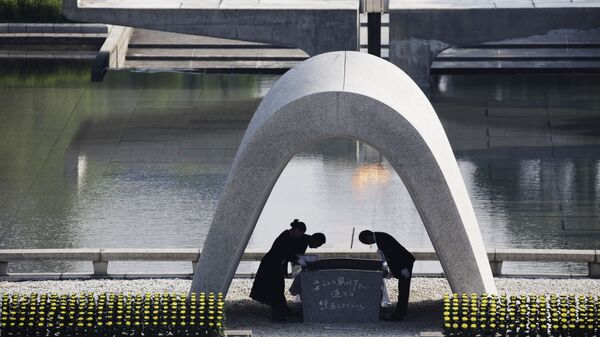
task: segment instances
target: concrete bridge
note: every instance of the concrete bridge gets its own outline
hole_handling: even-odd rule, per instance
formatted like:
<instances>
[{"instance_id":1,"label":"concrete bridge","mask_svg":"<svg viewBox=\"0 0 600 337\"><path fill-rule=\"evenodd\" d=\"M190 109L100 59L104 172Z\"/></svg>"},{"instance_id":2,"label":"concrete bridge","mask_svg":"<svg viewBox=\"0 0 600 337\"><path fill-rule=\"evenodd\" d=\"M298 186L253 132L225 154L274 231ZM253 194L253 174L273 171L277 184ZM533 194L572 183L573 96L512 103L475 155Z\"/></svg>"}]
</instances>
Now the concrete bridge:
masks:
<instances>
[{"instance_id":1,"label":"concrete bridge","mask_svg":"<svg viewBox=\"0 0 600 337\"><path fill-rule=\"evenodd\" d=\"M600 45L600 0L594 0L412 0L390 0L389 10L390 16L390 40L389 44L390 61L405 71L423 88L429 84L430 67L435 57L444 50L453 47L462 47L489 42L499 42L527 38L537 40L541 47L548 40L563 41L565 46L592 41Z\"/></svg>"},{"instance_id":2,"label":"concrete bridge","mask_svg":"<svg viewBox=\"0 0 600 337\"><path fill-rule=\"evenodd\" d=\"M359 0L249 0L175 0L171 1L157 0L63 0L63 13L65 17L75 21L103 23L162 31L265 43L282 46L300 48L312 56L326 52L340 50L359 50Z\"/></svg>"},{"instance_id":3,"label":"concrete bridge","mask_svg":"<svg viewBox=\"0 0 600 337\"><path fill-rule=\"evenodd\" d=\"M77 21L102 23L180 33L259 42L302 49L311 56L335 50L360 50L360 12L382 10L390 13L389 32L389 60L405 71L423 88L428 87L430 68L435 56L447 48L468 46L488 42L508 41L519 38L548 39L563 41L567 45L585 41L600 41L600 0L393 0L368 0L181 0L175 1L144 0L63 0L63 13L67 18ZM372 6L377 1L381 1L380 6Z\"/></svg>"}]
</instances>

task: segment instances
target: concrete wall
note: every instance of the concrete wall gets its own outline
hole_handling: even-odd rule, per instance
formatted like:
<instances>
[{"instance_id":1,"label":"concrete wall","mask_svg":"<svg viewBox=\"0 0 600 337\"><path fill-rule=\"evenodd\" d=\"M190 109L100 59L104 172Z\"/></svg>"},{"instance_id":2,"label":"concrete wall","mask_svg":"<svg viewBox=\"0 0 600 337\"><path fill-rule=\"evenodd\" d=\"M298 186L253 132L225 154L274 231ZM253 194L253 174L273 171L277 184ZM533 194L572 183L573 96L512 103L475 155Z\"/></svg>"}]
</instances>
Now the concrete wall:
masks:
<instances>
[{"instance_id":1,"label":"concrete wall","mask_svg":"<svg viewBox=\"0 0 600 337\"><path fill-rule=\"evenodd\" d=\"M149 1L146 8L140 7L140 3L132 4L127 1L122 1L117 4L104 1L97 1L87 6L78 6L77 0L63 0L63 14L71 20L87 22L98 22L131 27L171 32L250 41L299 48L311 55L338 50L359 50L359 1L308 1L304 3L296 1L272 2L267 5L249 5L247 1L227 1L210 8L181 8L182 4L175 1L159 6L164 8L153 8Z\"/></svg>"},{"instance_id":2,"label":"concrete wall","mask_svg":"<svg viewBox=\"0 0 600 337\"><path fill-rule=\"evenodd\" d=\"M192 278L194 274L129 274L125 275L109 274L107 270L110 261L183 261L192 262L194 269L200 255L199 249L193 248L167 248L145 249L128 248L90 249L76 249L0 249L0 281L5 280L16 281L38 279L76 279L97 277L118 278L146 278L167 277ZM502 264L507 261L550 262L563 262L588 263L588 276L592 278L600 278L600 250L527 249L489 249L487 254L494 276L502 276ZM94 262L94 274L76 274L70 273L40 274L32 273L7 275L7 268L9 263L19 263L26 261L77 261ZM358 250L326 249L321 248L310 252L322 258L342 258L379 259L380 257L374 249L362 251ZM428 249L408 248L418 261L439 261L436 251ZM242 261L260 261L267 252L260 250L246 250L242 257ZM252 277L254 274L236 274L236 277ZM444 276L439 274L421 274L415 273L415 275ZM583 276L567 274L568 277ZM560 277L566 276L561 273Z\"/></svg>"},{"instance_id":3,"label":"concrete wall","mask_svg":"<svg viewBox=\"0 0 600 337\"><path fill-rule=\"evenodd\" d=\"M600 1L589 1L587 9L585 2L574 3L558 0L554 2L512 1L508 3L488 1L465 1L460 3L443 0L435 0L422 3L415 0L390 0L390 40L389 45L390 61L402 69L423 88L429 87L429 68L435 56L445 49L452 47L461 47L488 42L495 42L520 38L538 38L558 36L568 41L575 41L580 37L600 37Z\"/></svg>"}]
</instances>

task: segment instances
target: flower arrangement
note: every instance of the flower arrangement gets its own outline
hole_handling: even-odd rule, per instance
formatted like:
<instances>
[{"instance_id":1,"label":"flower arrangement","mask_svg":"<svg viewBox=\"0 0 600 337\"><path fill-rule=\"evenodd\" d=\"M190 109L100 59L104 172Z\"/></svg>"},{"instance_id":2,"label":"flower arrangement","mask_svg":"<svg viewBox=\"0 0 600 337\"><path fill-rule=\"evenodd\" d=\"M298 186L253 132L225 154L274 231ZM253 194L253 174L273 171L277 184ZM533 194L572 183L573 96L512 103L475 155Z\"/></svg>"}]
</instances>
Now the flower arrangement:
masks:
<instances>
[{"instance_id":1,"label":"flower arrangement","mask_svg":"<svg viewBox=\"0 0 600 337\"><path fill-rule=\"evenodd\" d=\"M516 296L501 295L452 294L444 296L443 305L444 332L446 336L507 336L511 337L522 336L538 336L542 337L557 336L589 337L600 336L600 298L592 296L574 295L524 295Z\"/></svg>"},{"instance_id":2,"label":"flower arrangement","mask_svg":"<svg viewBox=\"0 0 600 337\"><path fill-rule=\"evenodd\" d=\"M2 294L0 305L0 336L80 336L93 337L136 336L223 336L224 308L223 295L210 293L188 294L163 293L127 294L103 293L99 294L87 293L68 295L30 293L30 295Z\"/></svg>"}]
</instances>

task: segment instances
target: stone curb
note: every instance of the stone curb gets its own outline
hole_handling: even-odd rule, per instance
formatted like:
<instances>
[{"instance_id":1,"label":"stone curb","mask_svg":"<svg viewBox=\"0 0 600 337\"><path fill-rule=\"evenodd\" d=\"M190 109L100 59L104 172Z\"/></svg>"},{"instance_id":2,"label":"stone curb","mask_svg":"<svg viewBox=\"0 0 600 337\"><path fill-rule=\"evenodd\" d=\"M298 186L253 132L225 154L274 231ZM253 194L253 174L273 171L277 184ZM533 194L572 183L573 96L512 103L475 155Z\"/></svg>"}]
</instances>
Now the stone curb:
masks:
<instances>
[{"instance_id":1,"label":"stone curb","mask_svg":"<svg viewBox=\"0 0 600 337\"><path fill-rule=\"evenodd\" d=\"M97 275L86 273L11 273L7 276L0 276L0 282L42 281L47 280L94 280L98 279L113 280L153 279L182 279L193 280L193 274L181 273L148 274L146 273L133 273L123 274L113 273L105 275ZM581 274L506 274L495 278L512 279L588 279L588 275ZM445 278L445 274L427 273L414 273L413 276L419 278L430 278L432 279ZM244 273L242 274L235 274L234 279L254 279L255 273Z\"/></svg>"},{"instance_id":2,"label":"stone curb","mask_svg":"<svg viewBox=\"0 0 600 337\"><path fill-rule=\"evenodd\" d=\"M92 274L80 273L41 273L37 274L19 273L12 273L8 276L0 277L0 282L5 281L10 282L33 281L43 281L52 280L56 281L63 280L95 280L99 279L122 280L147 279L186 279L190 280L193 278L193 274L170 273L162 274L139 274L135 273L121 274L114 274L98 276Z\"/></svg>"},{"instance_id":3,"label":"stone curb","mask_svg":"<svg viewBox=\"0 0 600 337\"><path fill-rule=\"evenodd\" d=\"M424 331L420 333L420 337L442 337L443 335L443 333L439 331Z\"/></svg>"},{"instance_id":4,"label":"stone curb","mask_svg":"<svg viewBox=\"0 0 600 337\"><path fill-rule=\"evenodd\" d=\"M107 25L103 24L90 24L68 23L0 23L0 33L87 33L106 34L109 30Z\"/></svg>"},{"instance_id":5,"label":"stone curb","mask_svg":"<svg viewBox=\"0 0 600 337\"><path fill-rule=\"evenodd\" d=\"M0 51L0 59L7 59L11 60L22 59L33 59L56 60L77 60L84 61L82 60L90 61L95 59L97 53L89 52L70 52L56 53L52 52L48 53L15 53L11 51Z\"/></svg>"}]
</instances>

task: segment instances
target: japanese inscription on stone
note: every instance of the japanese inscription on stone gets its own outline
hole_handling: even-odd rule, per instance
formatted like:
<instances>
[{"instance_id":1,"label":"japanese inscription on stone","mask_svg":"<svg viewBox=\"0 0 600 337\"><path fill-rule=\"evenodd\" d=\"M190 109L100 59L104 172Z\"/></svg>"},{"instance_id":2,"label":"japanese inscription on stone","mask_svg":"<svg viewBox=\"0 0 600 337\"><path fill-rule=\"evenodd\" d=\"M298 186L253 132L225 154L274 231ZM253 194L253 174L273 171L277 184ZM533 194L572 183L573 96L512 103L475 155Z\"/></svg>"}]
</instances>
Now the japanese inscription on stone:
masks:
<instances>
[{"instance_id":1,"label":"japanese inscription on stone","mask_svg":"<svg viewBox=\"0 0 600 337\"><path fill-rule=\"evenodd\" d=\"M380 271L346 270L338 269L334 270L321 270L301 273L302 281L302 298L304 313L304 321L309 322L370 322L378 320L381 297L382 275Z\"/></svg>"}]
</instances>

